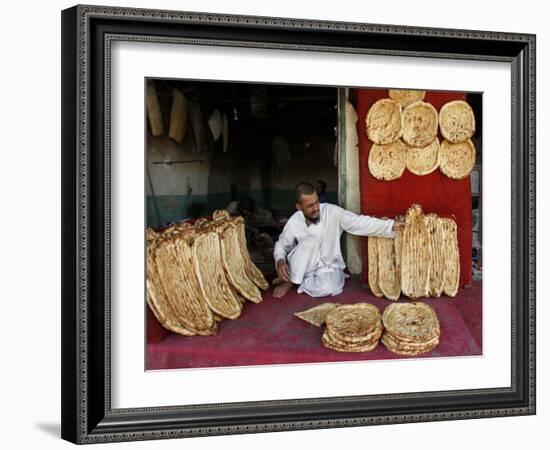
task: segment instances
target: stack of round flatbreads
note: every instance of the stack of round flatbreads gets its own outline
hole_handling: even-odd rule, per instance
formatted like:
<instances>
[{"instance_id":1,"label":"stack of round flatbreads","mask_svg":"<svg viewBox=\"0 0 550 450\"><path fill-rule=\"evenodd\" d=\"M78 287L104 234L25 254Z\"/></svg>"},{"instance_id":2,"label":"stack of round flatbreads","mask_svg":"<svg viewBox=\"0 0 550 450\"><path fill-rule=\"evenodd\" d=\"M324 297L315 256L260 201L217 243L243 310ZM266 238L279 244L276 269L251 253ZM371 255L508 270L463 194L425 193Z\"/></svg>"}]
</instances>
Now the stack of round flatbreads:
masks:
<instances>
[{"instance_id":1,"label":"stack of round flatbreads","mask_svg":"<svg viewBox=\"0 0 550 450\"><path fill-rule=\"evenodd\" d=\"M358 303L349 305L339 305L327 314L325 319L326 327L325 331L322 336L322 343L325 347L336 351L345 352L365 352L373 350L378 344L381 335L383 330L380 312L376 306L368 303Z\"/></svg>"},{"instance_id":2,"label":"stack of round flatbreads","mask_svg":"<svg viewBox=\"0 0 550 450\"><path fill-rule=\"evenodd\" d=\"M462 179L469 175L475 164L476 150L471 138L475 131L475 117L472 109L466 101L458 100L445 103L439 113L430 103L424 102L425 91L391 89L387 92L390 98L381 99L374 103L369 110L366 119L367 136L373 143L368 160L369 172L378 180L391 181L401 177L405 169L414 174L421 176L430 174L439 167L444 176L454 179ZM437 138L438 127L444 139L441 144Z\"/></svg>"},{"instance_id":3,"label":"stack of round flatbreads","mask_svg":"<svg viewBox=\"0 0 550 450\"><path fill-rule=\"evenodd\" d=\"M382 318L384 330L381 340L387 349L396 354L413 356L430 352L439 344L440 330L439 322L433 308L425 303L418 302L414 303L399 303L389 305L384 311Z\"/></svg>"},{"instance_id":4,"label":"stack of round flatbreads","mask_svg":"<svg viewBox=\"0 0 550 450\"><path fill-rule=\"evenodd\" d=\"M366 118L367 134L373 145L369 152L368 167L372 176L379 180L390 181L400 178L406 169L417 175L426 175L433 172L440 165L440 144L437 138L438 122L438 112L431 104L424 102L425 91L405 90L390 90L388 92L390 98L377 101L370 108Z\"/></svg>"}]
</instances>

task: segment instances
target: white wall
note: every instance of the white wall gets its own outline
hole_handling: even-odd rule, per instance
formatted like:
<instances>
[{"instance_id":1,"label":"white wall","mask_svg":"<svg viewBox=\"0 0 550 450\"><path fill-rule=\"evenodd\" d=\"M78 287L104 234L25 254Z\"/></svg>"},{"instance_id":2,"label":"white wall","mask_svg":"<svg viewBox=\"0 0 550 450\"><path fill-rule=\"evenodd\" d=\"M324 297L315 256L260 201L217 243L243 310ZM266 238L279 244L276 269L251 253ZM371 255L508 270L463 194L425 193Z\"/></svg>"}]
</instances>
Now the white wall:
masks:
<instances>
[{"instance_id":1,"label":"white wall","mask_svg":"<svg viewBox=\"0 0 550 450\"><path fill-rule=\"evenodd\" d=\"M60 367L60 49L60 10L73 5L71 1L54 0L49 2L9 2L3 7L2 41L2 147L3 158L1 182L3 195L2 236L2 314L2 364L0 390L2 425L0 439L3 448L69 448L70 444L59 439ZM396 0L390 3L343 0L336 2L298 2L294 0L271 2L204 0L110 0L102 4L112 5L310 18L537 33L538 61L538 170L550 166L548 129L550 96L548 91L550 38L543 2L532 0L487 3L471 0L454 3ZM368 448L449 449L480 448L542 448L534 442L546 438L546 428L550 420L549 405L548 369L550 333L544 322L550 310L543 291L539 289L538 368L538 416L363 428L354 428L209 438L180 441L145 442L120 444L108 448L225 448L229 449L276 448L341 448L347 444ZM541 225L549 218L547 208L539 200L538 267L539 278L550 270L542 248L548 248L548 238ZM539 178L538 200L548 188L548 179Z\"/></svg>"}]
</instances>

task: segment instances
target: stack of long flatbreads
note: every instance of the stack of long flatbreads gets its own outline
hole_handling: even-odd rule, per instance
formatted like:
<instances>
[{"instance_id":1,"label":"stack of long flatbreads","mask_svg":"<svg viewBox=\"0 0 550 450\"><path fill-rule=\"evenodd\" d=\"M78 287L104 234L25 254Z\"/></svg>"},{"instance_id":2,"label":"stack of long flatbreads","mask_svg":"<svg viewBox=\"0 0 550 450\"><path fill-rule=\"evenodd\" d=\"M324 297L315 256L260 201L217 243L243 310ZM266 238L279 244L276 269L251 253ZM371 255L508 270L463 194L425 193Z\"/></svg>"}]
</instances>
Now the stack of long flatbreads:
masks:
<instances>
[{"instance_id":1,"label":"stack of long flatbreads","mask_svg":"<svg viewBox=\"0 0 550 450\"><path fill-rule=\"evenodd\" d=\"M459 179L466 177L471 171L475 163L475 148L470 139L475 130L475 121L472 109L465 101L453 101L444 105L439 113L432 104L424 102L425 91L407 90L390 90L388 92L389 97L377 101L370 108L365 119L367 136L373 143L369 153L368 165L371 175L380 180L390 181L400 178L406 169L413 174L421 176L430 174L439 167L442 173L450 178ZM445 140L440 144L438 137L438 125Z\"/></svg>"},{"instance_id":2,"label":"stack of long flatbreads","mask_svg":"<svg viewBox=\"0 0 550 450\"><path fill-rule=\"evenodd\" d=\"M419 302L414 303L402 303L392 304L385 308L382 318L384 330L381 340L387 349L394 353L401 355L418 355L432 351L439 344L440 330L439 322L433 308L425 303Z\"/></svg>"},{"instance_id":3,"label":"stack of long flatbreads","mask_svg":"<svg viewBox=\"0 0 550 450\"><path fill-rule=\"evenodd\" d=\"M147 228L147 301L151 309L161 324L170 331L187 336L198 335L211 335L217 333L217 322L223 319L235 319L239 317L246 299L257 304L262 301L261 290L268 289L268 284L263 275L251 260L246 245L243 219L239 217L232 218L226 210L216 210L213 216L213 220L199 219L192 226L188 223L176 224L159 233Z\"/></svg>"},{"instance_id":4,"label":"stack of long flatbreads","mask_svg":"<svg viewBox=\"0 0 550 450\"><path fill-rule=\"evenodd\" d=\"M376 237L368 237L368 275L369 287L375 296L395 300L399 299L401 292L413 300L423 297L439 297L443 294L453 298L458 292L460 273L460 262L456 223L453 219L440 217L435 214L424 215L420 205L414 203L406 213L404 231L396 233L395 239Z\"/></svg>"},{"instance_id":5,"label":"stack of long flatbreads","mask_svg":"<svg viewBox=\"0 0 550 450\"><path fill-rule=\"evenodd\" d=\"M328 313L325 318L326 328L322 336L322 343L325 347L336 351L345 352L365 352L373 350L377 346L383 330L380 312L376 306L366 303L358 303L349 305L341 305L337 306Z\"/></svg>"}]
</instances>

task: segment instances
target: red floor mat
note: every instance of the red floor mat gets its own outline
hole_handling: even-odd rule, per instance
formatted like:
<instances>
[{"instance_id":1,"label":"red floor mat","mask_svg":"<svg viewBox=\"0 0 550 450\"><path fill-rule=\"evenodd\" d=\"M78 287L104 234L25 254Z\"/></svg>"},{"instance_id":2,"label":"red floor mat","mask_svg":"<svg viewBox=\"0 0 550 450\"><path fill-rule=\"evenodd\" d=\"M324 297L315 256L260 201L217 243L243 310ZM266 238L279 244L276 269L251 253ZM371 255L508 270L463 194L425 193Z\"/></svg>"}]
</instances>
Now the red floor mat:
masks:
<instances>
[{"instance_id":1,"label":"red floor mat","mask_svg":"<svg viewBox=\"0 0 550 450\"><path fill-rule=\"evenodd\" d=\"M218 335L206 337L200 336L186 337L170 333L160 342L149 342L147 346L147 369L159 369L238 366L270 364L370 360L405 358L391 353L381 343L374 351L366 353L341 353L324 348L321 343L322 328L318 328L295 317L294 313L327 301L342 303L368 302L376 305L382 310L393 302L373 297L368 289L363 288L361 281L348 279L343 293L336 297L315 299L304 294L298 294L294 290L282 299L274 299L270 291L265 293L263 302L259 304L247 303L240 318L234 321L226 320L219 323ZM471 289L461 289L456 299L446 297L425 300L436 309L441 327L440 346L422 357L481 355L481 283L476 282ZM457 305L469 314L466 321ZM153 317L147 327L155 325ZM403 298L399 301L409 301Z\"/></svg>"}]
</instances>

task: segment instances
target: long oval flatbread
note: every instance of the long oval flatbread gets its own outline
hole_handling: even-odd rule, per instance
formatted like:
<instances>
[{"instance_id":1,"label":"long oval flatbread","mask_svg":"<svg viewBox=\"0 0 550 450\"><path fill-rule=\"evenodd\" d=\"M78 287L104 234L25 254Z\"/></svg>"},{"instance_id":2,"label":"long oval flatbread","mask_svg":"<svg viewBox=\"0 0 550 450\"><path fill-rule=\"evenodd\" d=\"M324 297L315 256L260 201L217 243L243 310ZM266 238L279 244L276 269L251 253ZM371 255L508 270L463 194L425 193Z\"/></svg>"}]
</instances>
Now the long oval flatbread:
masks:
<instances>
[{"instance_id":1,"label":"long oval flatbread","mask_svg":"<svg viewBox=\"0 0 550 450\"><path fill-rule=\"evenodd\" d=\"M164 294L161 283L158 277L153 256L155 244L153 239L147 243L147 258L146 297L148 305L156 318L163 327L170 331L186 336L191 336L197 333L181 325L175 318L176 314Z\"/></svg>"},{"instance_id":2,"label":"long oval flatbread","mask_svg":"<svg viewBox=\"0 0 550 450\"><path fill-rule=\"evenodd\" d=\"M247 276L252 280L257 287L263 290L268 289L269 285L267 281L262 273L253 262L251 259L247 248L244 223L244 218L238 216L232 219L237 228L238 240L242 256L244 257L246 263L245 268Z\"/></svg>"},{"instance_id":3,"label":"long oval flatbread","mask_svg":"<svg viewBox=\"0 0 550 450\"><path fill-rule=\"evenodd\" d=\"M383 293L380 289L378 282L378 269L378 245L377 241L379 238L375 236L369 236L367 246L368 244L368 279L369 287L372 293L377 297L383 297Z\"/></svg>"},{"instance_id":4,"label":"long oval flatbread","mask_svg":"<svg viewBox=\"0 0 550 450\"><path fill-rule=\"evenodd\" d=\"M395 233L394 244L395 258L396 270L399 275L399 277L401 277L401 257L402 251L403 235L402 231L396 231ZM405 218L398 218L399 220L403 220ZM401 279L400 278L400 283L401 283Z\"/></svg>"},{"instance_id":5,"label":"long oval flatbread","mask_svg":"<svg viewBox=\"0 0 550 450\"><path fill-rule=\"evenodd\" d=\"M161 283L159 279L154 260L154 251L159 240L160 234L155 231L151 228L147 226L146 233L146 252L147 256L146 261L146 299L149 307L160 324L165 328L170 331L187 336L191 336L197 334L193 331L189 330L176 321L174 311L163 292Z\"/></svg>"},{"instance_id":6,"label":"long oval flatbread","mask_svg":"<svg viewBox=\"0 0 550 450\"><path fill-rule=\"evenodd\" d=\"M450 297L455 297L458 291L460 275L460 263L459 250L457 236L457 226L455 221L449 218L440 218L444 237L443 242L443 255L445 262L445 267L443 279L443 292Z\"/></svg>"},{"instance_id":7,"label":"long oval flatbread","mask_svg":"<svg viewBox=\"0 0 550 450\"><path fill-rule=\"evenodd\" d=\"M163 239L156 247L154 255L154 259L163 291L175 314L175 320L180 323L186 328L200 334L204 333L209 334L214 324L214 320L212 312L202 298L195 295L189 290L188 281L190 267L188 263L176 249L175 240Z\"/></svg>"},{"instance_id":8,"label":"long oval flatbread","mask_svg":"<svg viewBox=\"0 0 550 450\"><path fill-rule=\"evenodd\" d=\"M215 210L212 215L213 220L219 220L230 219L231 216L228 210L224 209L217 209L219 210Z\"/></svg>"},{"instance_id":9,"label":"long oval flatbread","mask_svg":"<svg viewBox=\"0 0 550 450\"><path fill-rule=\"evenodd\" d=\"M409 209L406 215L401 258L401 288L403 293L410 298L415 299L429 296L429 281L431 257L431 250L430 241L423 213L420 205L414 204Z\"/></svg>"},{"instance_id":10,"label":"long oval flatbread","mask_svg":"<svg viewBox=\"0 0 550 450\"><path fill-rule=\"evenodd\" d=\"M426 224L430 238L431 250L430 282L429 289L430 295L436 297L440 297L443 290L443 280L444 270L446 263L443 251L443 225L440 218L435 214L429 214L425 216Z\"/></svg>"},{"instance_id":11,"label":"long oval flatbread","mask_svg":"<svg viewBox=\"0 0 550 450\"><path fill-rule=\"evenodd\" d=\"M221 259L221 251L219 239L217 232L209 227L205 227L205 229L197 234L194 240L193 247L193 259L196 275L204 298L206 302L214 312L222 317L230 319L236 319L241 313L242 305L240 301L234 296L224 271Z\"/></svg>"},{"instance_id":12,"label":"long oval flatbread","mask_svg":"<svg viewBox=\"0 0 550 450\"><path fill-rule=\"evenodd\" d=\"M222 255L222 262L228 278L230 282L240 295L252 302L257 303L262 302L262 296L260 291L251 279L246 275L246 262L240 248L237 227L233 222L229 221L222 225L220 236L220 240Z\"/></svg>"},{"instance_id":13,"label":"long oval flatbread","mask_svg":"<svg viewBox=\"0 0 550 450\"><path fill-rule=\"evenodd\" d=\"M194 256L192 248L196 231L191 225L186 227L179 227L179 232L174 239L173 237L174 247L180 261L185 270L181 280L187 293L195 299L200 299L205 305L206 303L202 295L202 292L194 268ZM215 334L217 326L215 322L218 320L215 313L211 310L214 320L214 324L212 329L208 331L201 330L196 334L205 335Z\"/></svg>"},{"instance_id":14,"label":"long oval flatbread","mask_svg":"<svg viewBox=\"0 0 550 450\"><path fill-rule=\"evenodd\" d=\"M400 274L397 270L396 263L395 246L394 239L380 237L377 239L378 243L378 278L379 288L387 299L392 300L398 300L400 296L401 292Z\"/></svg>"}]
</instances>

